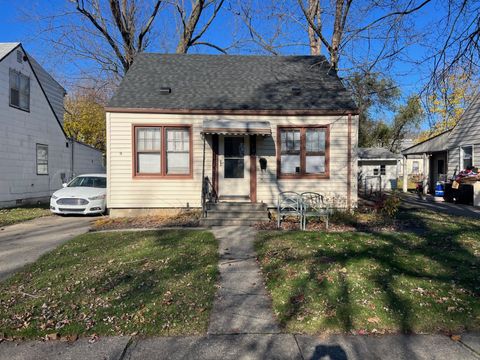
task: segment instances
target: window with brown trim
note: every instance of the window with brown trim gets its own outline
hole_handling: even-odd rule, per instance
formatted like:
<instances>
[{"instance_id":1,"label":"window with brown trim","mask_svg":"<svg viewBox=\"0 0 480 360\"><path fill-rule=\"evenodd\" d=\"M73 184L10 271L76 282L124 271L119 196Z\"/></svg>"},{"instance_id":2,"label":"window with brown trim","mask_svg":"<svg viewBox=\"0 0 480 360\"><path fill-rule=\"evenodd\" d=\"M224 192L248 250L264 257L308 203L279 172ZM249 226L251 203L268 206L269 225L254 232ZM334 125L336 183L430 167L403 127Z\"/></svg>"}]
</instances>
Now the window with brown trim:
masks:
<instances>
[{"instance_id":1,"label":"window with brown trim","mask_svg":"<svg viewBox=\"0 0 480 360\"><path fill-rule=\"evenodd\" d=\"M191 126L141 126L135 126L133 130L134 134L134 176L143 176L164 177L179 176L183 177L191 175L192 158L191 147Z\"/></svg>"},{"instance_id":2,"label":"window with brown trim","mask_svg":"<svg viewBox=\"0 0 480 360\"><path fill-rule=\"evenodd\" d=\"M306 127L278 127L278 150L279 155L277 160L278 170L278 177L289 178L311 177L316 178L328 177L328 127L324 126L310 126Z\"/></svg>"}]
</instances>

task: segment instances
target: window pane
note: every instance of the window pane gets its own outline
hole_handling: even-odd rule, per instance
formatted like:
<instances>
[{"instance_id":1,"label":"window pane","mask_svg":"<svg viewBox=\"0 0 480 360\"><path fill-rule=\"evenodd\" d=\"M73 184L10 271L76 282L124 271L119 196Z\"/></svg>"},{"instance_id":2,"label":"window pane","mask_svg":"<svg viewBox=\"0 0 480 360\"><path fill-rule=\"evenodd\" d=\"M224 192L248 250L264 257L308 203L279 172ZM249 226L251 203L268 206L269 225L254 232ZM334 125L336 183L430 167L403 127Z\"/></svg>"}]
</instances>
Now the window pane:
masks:
<instances>
[{"instance_id":1,"label":"window pane","mask_svg":"<svg viewBox=\"0 0 480 360\"><path fill-rule=\"evenodd\" d=\"M168 152L167 155L167 174L189 174L190 165L189 162L189 152Z\"/></svg>"},{"instance_id":2,"label":"window pane","mask_svg":"<svg viewBox=\"0 0 480 360\"><path fill-rule=\"evenodd\" d=\"M325 173L325 156L321 155L319 156L306 156L306 173L314 174L318 174Z\"/></svg>"},{"instance_id":3,"label":"window pane","mask_svg":"<svg viewBox=\"0 0 480 360\"><path fill-rule=\"evenodd\" d=\"M48 160L48 150L44 147L40 147L40 145L37 149L37 161L46 160Z\"/></svg>"},{"instance_id":4,"label":"window pane","mask_svg":"<svg viewBox=\"0 0 480 360\"><path fill-rule=\"evenodd\" d=\"M160 173L160 162L161 157L160 153L139 153L138 155L137 170L138 173Z\"/></svg>"},{"instance_id":5,"label":"window pane","mask_svg":"<svg viewBox=\"0 0 480 360\"><path fill-rule=\"evenodd\" d=\"M298 130L281 130L281 151L284 152L289 152L300 151L300 131Z\"/></svg>"},{"instance_id":6,"label":"window pane","mask_svg":"<svg viewBox=\"0 0 480 360\"><path fill-rule=\"evenodd\" d=\"M281 158L281 173L286 174L293 174L300 173L300 155L282 155Z\"/></svg>"},{"instance_id":7,"label":"window pane","mask_svg":"<svg viewBox=\"0 0 480 360\"><path fill-rule=\"evenodd\" d=\"M10 105L16 106L20 106L20 103L19 94L18 90L12 88L11 90L10 88Z\"/></svg>"},{"instance_id":8,"label":"window pane","mask_svg":"<svg viewBox=\"0 0 480 360\"><path fill-rule=\"evenodd\" d=\"M46 164L37 164L37 174L42 175L47 175L48 173L48 165Z\"/></svg>"},{"instance_id":9,"label":"window pane","mask_svg":"<svg viewBox=\"0 0 480 360\"><path fill-rule=\"evenodd\" d=\"M244 159L238 159L227 158L225 159L224 178L244 178Z\"/></svg>"},{"instance_id":10,"label":"window pane","mask_svg":"<svg viewBox=\"0 0 480 360\"><path fill-rule=\"evenodd\" d=\"M19 104L20 108L28 110L29 108L29 96L22 93L20 95L20 99Z\"/></svg>"},{"instance_id":11,"label":"window pane","mask_svg":"<svg viewBox=\"0 0 480 360\"><path fill-rule=\"evenodd\" d=\"M309 152L324 152L325 150L325 130L323 129L307 129L306 132L306 151Z\"/></svg>"},{"instance_id":12,"label":"window pane","mask_svg":"<svg viewBox=\"0 0 480 360\"><path fill-rule=\"evenodd\" d=\"M160 151L161 147L161 141L160 137L161 133L160 128L156 128L152 127L153 128L137 128L137 151Z\"/></svg>"},{"instance_id":13,"label":"window pane","mask_svg":"<svg viewBox=\"0 0 480 360\"><path fill-rule=\"evenodd\" d=\"M189 151L189 129L167 129L167 151Z\"/></svg>"},{"instance_id":14,"label":"window pane","mask_svg":"<svg viewBox=\"0 0 480 360\"><path fill-rule=\"evenodd\" d=\"M225 137L224 140L224 155L225 157L236 158L243 157L245 153L244 142L244 138L242 137Z\"/></svg>"},{"instance_id":15,"label":"window pane","mask_svg":"<svg viewBox=\"0 0 480 360\"><path fill-rule=\"evenodd\" d=\"M382 175L386 175L386 165L381 165L380 168L380 174Z\"/></svg>"}]
</instances>

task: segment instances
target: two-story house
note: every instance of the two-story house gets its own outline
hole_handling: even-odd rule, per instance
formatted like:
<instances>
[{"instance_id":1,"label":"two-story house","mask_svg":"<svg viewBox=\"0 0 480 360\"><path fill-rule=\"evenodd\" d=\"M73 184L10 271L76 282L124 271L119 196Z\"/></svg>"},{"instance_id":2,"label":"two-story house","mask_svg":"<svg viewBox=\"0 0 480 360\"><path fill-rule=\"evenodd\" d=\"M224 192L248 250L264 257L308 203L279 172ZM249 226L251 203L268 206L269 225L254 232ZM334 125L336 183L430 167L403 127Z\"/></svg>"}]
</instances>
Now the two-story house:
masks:
<instances>
[{"instance_id":1,"label":"two-story house","mask_svg":"<svg viewBox=\"0 0 480 360\"><path fill-rule=\"evenodd\" d=\"M93 172L104 172L102 152L68 137L63 128L64 102L65 89L46 72L24 49L20 43L0 43L0 207L5 207L47 200L51 193L61 187L64 182L76 175Z\"/></svg>"}]
</instances>

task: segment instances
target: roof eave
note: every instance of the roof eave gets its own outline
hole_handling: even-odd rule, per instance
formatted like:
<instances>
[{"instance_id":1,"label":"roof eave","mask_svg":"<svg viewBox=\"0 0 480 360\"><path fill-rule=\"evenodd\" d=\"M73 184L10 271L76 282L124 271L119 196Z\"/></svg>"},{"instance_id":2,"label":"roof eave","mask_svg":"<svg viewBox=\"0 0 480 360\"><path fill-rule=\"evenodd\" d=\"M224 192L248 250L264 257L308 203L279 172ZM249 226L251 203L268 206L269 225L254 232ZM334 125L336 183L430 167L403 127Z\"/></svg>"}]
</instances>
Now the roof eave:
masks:
<instances>
[{"instance_id":1,"label":"roof eave","mask_svg":"<svg viewBox=\"0 0 480 360\"><path fill-rule=\"evenodd\" d=\"M349 114L352 115L358 115L358 109L343 109L339 110L321 109L172 109L150 108L137 108L115 107L106 107L104 111L112 113L143 113L166 114L181 114L204 115L291 115L289 116L298 115L298 116L305 115L333 115L344 116Z\"/></svg>"}]
</instances>

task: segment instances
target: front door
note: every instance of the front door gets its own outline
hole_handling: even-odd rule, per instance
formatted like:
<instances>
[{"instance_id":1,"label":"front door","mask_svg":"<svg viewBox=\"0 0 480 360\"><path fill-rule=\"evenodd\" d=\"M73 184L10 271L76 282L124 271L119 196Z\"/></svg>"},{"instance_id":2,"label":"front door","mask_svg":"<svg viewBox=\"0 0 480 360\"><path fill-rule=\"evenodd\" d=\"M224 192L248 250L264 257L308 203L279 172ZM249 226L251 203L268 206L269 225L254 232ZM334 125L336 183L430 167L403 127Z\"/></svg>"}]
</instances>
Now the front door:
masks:
<instances>
[{"instance_id":1,"label":"front door","mask_svg":"<svg viewBox=\"0 0 480 360\"><path fill-rule=\"evenodd\" d=\"M220 200L249 200L250 192L250 176L249 145L249 138L246 136L220 136L219 141L219 194Z\"/></svg>"}]
</instances>

